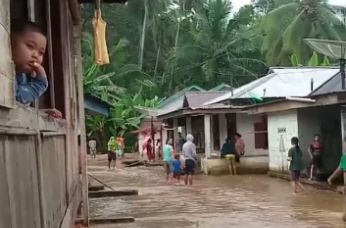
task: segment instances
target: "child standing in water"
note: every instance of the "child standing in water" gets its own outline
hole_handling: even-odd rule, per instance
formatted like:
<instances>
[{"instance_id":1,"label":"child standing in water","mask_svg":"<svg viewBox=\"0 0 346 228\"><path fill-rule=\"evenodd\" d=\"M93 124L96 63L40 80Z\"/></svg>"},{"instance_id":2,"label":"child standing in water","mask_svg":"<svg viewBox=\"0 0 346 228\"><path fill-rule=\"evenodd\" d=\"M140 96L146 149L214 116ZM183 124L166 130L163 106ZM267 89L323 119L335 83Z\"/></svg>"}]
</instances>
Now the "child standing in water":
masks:
<instances>
[{"instance_id":1,"label":"child standing in water","mask_svg":"<svg viewBox=\"0 0 346 228\"><path fill-rule=\"evenodd\" d=\"M172 162L172 166L173 178L178 182L176 183L180 184L181 166L180 155L178 154L177 153L174 157L173 161Z\"/></svg>"},{"instance_id":2,"label":"child standing in water","mask_svg":"<svg viewBox=\"0 0 346 228\"><path fill-rule=\"evenodd\" d=\"M295 193L298 193L300 189L300 191L304 191L304 187L303 186L300 182L300 173L302 169L303 171L303 153L299 146L299 141L297 137L293 137L291 140L292 147L290 149L288 153L289 169L291 176L292 183L294 190Z\"/></svg>"}]
</instances>

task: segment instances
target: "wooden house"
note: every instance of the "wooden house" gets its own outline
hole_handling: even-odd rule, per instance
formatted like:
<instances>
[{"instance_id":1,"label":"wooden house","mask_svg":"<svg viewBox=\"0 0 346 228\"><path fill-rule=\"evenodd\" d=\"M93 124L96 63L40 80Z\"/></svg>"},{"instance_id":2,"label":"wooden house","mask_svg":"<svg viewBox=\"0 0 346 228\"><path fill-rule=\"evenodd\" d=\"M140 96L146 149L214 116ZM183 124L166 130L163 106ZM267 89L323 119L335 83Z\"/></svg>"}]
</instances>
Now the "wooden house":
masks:
<instances>
[{"instance_id":1,"label":"wooden house","mask_svg":"<svg viewBox=\"0 0 346 228\"><path fill-rule=\"evenodd\" d=\"M83 91L80 42L81 36L79 0L18 0L14 1L6 0L0 0L0 48L1 52L0 65L0 180L0 227L7 228L24 228L72 227L79 212L86 225L88 220L88 209L86 167L85 156L86 152ZM44 63L49 82L49 87L45 94L34 104L25 106L15 101L15 72L12 60L10 38L10 18L31 20L39 23L46 28L48 43ZM58 109L62 114L62 119L52 119L46 114L46 109Z\"/></svg>"}]
</instances>

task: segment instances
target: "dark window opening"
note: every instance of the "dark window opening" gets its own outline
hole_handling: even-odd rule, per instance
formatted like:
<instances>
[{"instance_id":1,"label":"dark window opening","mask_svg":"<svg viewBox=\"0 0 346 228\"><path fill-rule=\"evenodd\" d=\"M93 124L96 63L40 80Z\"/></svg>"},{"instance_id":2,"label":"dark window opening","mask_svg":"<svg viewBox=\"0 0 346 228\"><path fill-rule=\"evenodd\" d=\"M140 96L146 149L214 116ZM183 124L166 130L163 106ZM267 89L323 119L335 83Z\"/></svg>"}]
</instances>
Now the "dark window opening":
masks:
<instances>
[{"instance_id":1,"label":"dark window opening","mask_svg":"<svg viewBox=\"0 0 346 228\"><path fill-rule=\"evenodd\" d=\"M52 99L53 107L59 110L62 114L64 119L66 118L65 113L65 89L64 85L65 83L63 59L63 52L64 48L62 43L64 39L62 39L62 25L61 23L63 14L60 9L60 1L50 1L50 11L49 9L51 24L50 28L55 28L50 30L51 36L51 40L49 49L51 49L51 53L52 63L53 64L52 69L53 78L51 82L51 90L52 90L51 94L54 94L54 99Z\"/></svg>"},{"instance_id":2,"label":"dark window opening","mask_svg":"<svg viewBox=\"0 0 346 228\"><path fill-rule=\"evenodd\" d=\"M65 13L60 10L61 1L57 1L49 0L45 1L31 0L17 0L14 4L10 4L11 10L11 19L22 20L29 20L38 23L46 31L47 39L47 46L45 56L42 64L47 74L47 78L49 83L47 91L39 98L37 102L33 103L32 106L42 109L48 109L55 108L61 112L65 119L65 94L66 90L64 86L65 74L63 69L68 67L63 60L63 56L65 49L63 43L67 46L69 39L63 39L64 35L61 30L63 26L61 21L65 14Z\"/></svg>"},{"instance_id":3,"label":"dark window opening","mask_svg":"<svg viewBox=\"0 0 346 228\"><path fill-rule=\"evenodd\" d=\"M237 131L236 128L237 130L236 119L236 114L234 113L228 113L227 115L226 113L227 129L227 136L233 138Z\"/></svg>"},{"instance_id":4,"label":"dark window opening","mask_svg":"<svg viewBox=\"0 0 346 228\"><path fill-rule=\"evenodd\" d=\"M262 116L261 121L261 122L254 123L255 139L255 149L268 149L268 141L267 122L267 116Z\"/></svg>"},{"instance_id":5,"label":"dark window opening","mask_svg":"<svg viewBox=\"0 0 346 228\"><path fill-rule=\"evenodd\" d=\"M218 115L214 115L212 116L213 120L212 118L213 128L213 140L214 150L220 150L220 139L219 122L219 117Z\"/></svg>"}]
</instances>

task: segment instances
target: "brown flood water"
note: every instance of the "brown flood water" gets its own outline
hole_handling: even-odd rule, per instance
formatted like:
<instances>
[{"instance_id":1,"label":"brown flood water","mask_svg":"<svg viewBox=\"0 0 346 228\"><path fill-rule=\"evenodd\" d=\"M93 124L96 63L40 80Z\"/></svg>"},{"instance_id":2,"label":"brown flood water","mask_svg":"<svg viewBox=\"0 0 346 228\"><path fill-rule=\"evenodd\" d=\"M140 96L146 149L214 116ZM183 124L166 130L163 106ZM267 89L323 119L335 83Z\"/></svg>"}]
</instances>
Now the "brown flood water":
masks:
<instances>
[{"instance_id":1,"label":"brown flood water","mask_svg":"<svg viewBox=\"0 0 346 228\"><path fill-rule=\"evenodd\" d=\"M292 194L292 190L289 182L283 180L271 178L263 175L247 175L214 177L201 175L197 176L193 186L176 186L165 182L162 167L137 167L107 171L102 167L93 166L89 168L92 175L117 189L139 189L139 196L133 196L114 198L90 199L90 209L91 217L97 218L131 216L135 217L136 222L129 224L117 224L97 226L92 227L97 228L192 228L196 227L207 228L239 227L249 228L266 227L270 228L307 227L315 228L346 227L341 220L341 216L343 197L339 194L327 191L318 190L308 186L305 193L296 195Z\"/></svg>"}]
</instances>

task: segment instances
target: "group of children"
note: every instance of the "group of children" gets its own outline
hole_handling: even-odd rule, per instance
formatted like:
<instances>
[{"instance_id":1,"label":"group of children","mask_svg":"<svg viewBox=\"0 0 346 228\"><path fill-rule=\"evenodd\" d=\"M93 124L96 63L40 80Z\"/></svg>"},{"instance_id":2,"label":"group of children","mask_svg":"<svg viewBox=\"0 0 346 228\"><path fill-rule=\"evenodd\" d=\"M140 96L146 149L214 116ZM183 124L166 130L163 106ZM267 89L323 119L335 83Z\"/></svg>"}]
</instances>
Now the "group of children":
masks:
<instances>
[{"instance_id":1,"label":"group of children","mask_svg":"<svg viewBox=\"0 0 346 228\"><path fill-rule=\"evenodd\" d=\"M174 181L179 184L180 183L180 179L182 168L183 170L182 163L180 160L180 156L178 153L174 153L173 146L172 147L173 141L172 139L168 139L166 144L163 149L163 159L165 170L166 176L166 180L169 181Z\"/></svg>"}]
</instances>

